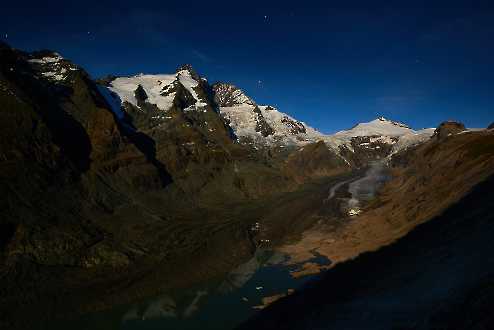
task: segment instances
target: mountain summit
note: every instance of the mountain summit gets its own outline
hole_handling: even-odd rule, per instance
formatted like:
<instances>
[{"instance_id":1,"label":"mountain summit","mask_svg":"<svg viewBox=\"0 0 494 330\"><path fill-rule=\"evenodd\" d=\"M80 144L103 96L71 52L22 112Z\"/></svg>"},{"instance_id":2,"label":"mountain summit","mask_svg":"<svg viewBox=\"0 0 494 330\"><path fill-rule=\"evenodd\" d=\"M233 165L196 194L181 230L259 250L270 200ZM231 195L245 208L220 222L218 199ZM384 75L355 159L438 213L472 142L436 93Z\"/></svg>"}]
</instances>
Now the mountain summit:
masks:
<instances>
[{"instance_id":1,"label":"mountain summit","mask_svg":"<svg viewBox=\"0 0 494 330\"><path fill-rule=\"evenodd\" d=\"M414 132L409 126L404 124L387 119L383 117L380 117L368 123L359 123L349 130L340 131L334 134L337 136L344 137L367 136L376 136L380 135L391 136L399 136L409 134Z\"/></svg>"}]
</instances>

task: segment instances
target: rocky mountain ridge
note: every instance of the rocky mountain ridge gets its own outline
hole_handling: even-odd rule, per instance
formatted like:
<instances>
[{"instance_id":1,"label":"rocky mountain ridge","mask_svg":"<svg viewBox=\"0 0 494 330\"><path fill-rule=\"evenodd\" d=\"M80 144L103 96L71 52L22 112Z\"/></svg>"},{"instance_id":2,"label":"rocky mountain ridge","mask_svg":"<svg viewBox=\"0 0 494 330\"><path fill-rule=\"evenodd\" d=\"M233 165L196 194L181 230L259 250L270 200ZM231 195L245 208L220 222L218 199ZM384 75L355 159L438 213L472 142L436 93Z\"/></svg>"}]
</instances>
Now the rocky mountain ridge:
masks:
<instances>
[{"instance_id":1,"label":"rocky mountain ridge","mask_svg":"<svg viewBox=\"0 0 494 330\"><path fill-rule=\"evenodd\" d=\"M324 141L328 148L349 164L363 166L369 159L357 161L351 159L360 158L356 153L375 154L377 158L384 158L391 153L425 141L432 135L432 128L416 131L404 124L380 117L370 122L357 124L352 129L338 132L332 135L324 134L269 105L259 105L241 89L229 83L216 83L211 86L189 66L183 66L187 68L179 70L176 74L164 75L146 75L142 74L132 77L115 78L106 82L111 93L115 98L108 101L117 105L115 112L119 111L122 106L128 113L133 111L128 106L134 107L134 112L142 106L155 106L162 112L152 117L156 121L172 118L163 114L173 108L177 104L181 104L184 111L203 107L216 109L231 129L238 142L258 148L270 148L277 147L297 149L307 144ZM177 83L187 90L178 94L184 96L181 103L177 101ZM213 99L202 99L197 96L196 89L203 97L211 93ZM138 91L147 97L139 101L136 97Z\"/></svg>"}]
</instances>

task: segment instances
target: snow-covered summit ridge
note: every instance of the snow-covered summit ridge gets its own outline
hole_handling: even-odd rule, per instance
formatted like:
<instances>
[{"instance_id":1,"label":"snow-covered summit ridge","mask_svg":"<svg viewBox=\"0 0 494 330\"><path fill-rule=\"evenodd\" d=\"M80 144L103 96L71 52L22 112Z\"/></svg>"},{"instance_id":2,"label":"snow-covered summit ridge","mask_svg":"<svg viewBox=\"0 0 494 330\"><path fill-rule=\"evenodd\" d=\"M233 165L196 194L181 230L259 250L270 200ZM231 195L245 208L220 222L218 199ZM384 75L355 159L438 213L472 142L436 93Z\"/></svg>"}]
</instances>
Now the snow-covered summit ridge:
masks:
<instances>
[{"instance_id":1,"label":"snow-covered summit ridge","mask_svg":"<svg viewBox=\"0 0 494 330\"><path fill-rule=\"evenodd\" d=\"M256 145L265 145L269 146L278 145L301 145L320 140L323 134L319 132L302 122L295 119L272 106L266 105L259 105L243 91L236 86L226 83L217 83L213 85L213 90L215 94L215 100L219 107L221 115L228 121L235 134L240 140L247 141Z\"/></svg>"},{"instance_id":2,"label":"snow-covered summit ridge","mask_svg":"<svg viewBox=\"0 0 494 330\"><path fill-rule=\"evenodd\" d=\"M387 122L392 124L396 126L407 128L411 129L411 127L403 123L390 120L382 116L381 116L377 118L377 119L382 122Z\"/></svg>"},{"instance_id":3,"label":"snow-covered summit ridge","mask_svg":"<svg viewBox=\"0 0 494 330\"><path fill-rule=\"evenodd\" d=\"M401 123L389 120L383 117L380 117L368 123L360 123L348 130L340 131L334 134L335 137L339 137L348 138L360 136L401 136L407 134L414 133L413 129L406 125Z\"/></svg>"},{"instance_id":4,"label":"snow-covered summit ridge","mask_svg":"<svg viewBox=\"0 0 494 330\"><path fill-rule=\"evenodd\" d=\"M139 103L136 97L136 92L138 88L142 90L147 97L145 102L156 105L160 110L167 111L173 106L176 93L176 88L178 84L182 85L192 96L195 101L195 105L183 110L191 110L202 109L208 105L198 94L196 90L200 83L200 77L187 66L183 66L174 74L140 74L128 77L120 77L116 78L110 82L108 88L118 96L122 103L127 102L140 109Z\"/></svg>"},{"instance_id":5,"label":"snow-covered summit ridge","mask_svg":"<svg viewBox=\"0 0 494 330\"><path fill-rule=\"evenodd\" d=\"M331 148L337 151L343 146L353 151L352 138L368 136L381 143L396 145L393 149L395 151L423 141L432 134L429 130L420 132L415 131L405 124L380 117L368 123L359 123L351 129L338 132L332 135L324 134L272 106L258 104L241 89L231 84L219 82L211 86L216 104L219 108L219 113L227 122L240 142L252 144L257 147L262 146L301 146L323 140ZM208 90L207 81L199 76L190 66L186 65L179 68L175 74L141 74L129 77L119 77L111 80L108 85L108 89L118 96L120 104L127 102L140 109L140 103L145 102L156 105L159 110L166 111L173 107L178 87L185 88L196 102L183 111L206 109L208 101L201 98ZM404 137L400 143L395 142Z\"/></svg>"},{"instance_id":6,"label":"snow-covered summit ridge","mask_svg":"<svg viewBox=\"0 0 494 330\"><path fill-rule=\"evenodd\" d=\"M326 135L271 106L264 106L258 105L240 89L233 85L224 83L218 83L213 86L216 101L220 107L220 112L228 121L238 138L250 141L257 145L296 145L301 146L308 143L323 141L331 148L337 150L341 147L346 147L353 151L351 144L354 137L370 136L381 143L390 144L395 144L398 138L406 136L401 143L396 146L395 150L400 150L414 144L422 142L432 134L430 130L416 132L407 125L399 122L380 117L368 123L361 123L348 130L338 132L333 135ZM259 128L269 126L269 135L266 131Z\"/></svg>"},{"instance_id":7,"label":"snow-covered summit ridge","mask_svg":"<svg viewBox=\"0 0 494 330\"><path fill-rule=\"evenodd\" d=\"M324 139L329 144L340 146L345 146L352 151L352 140L361 137L374 137L371 141L392 145L392 150L391 155L395 153L426 141L431 137L434 132L434 128L430 128L419 130L415 130L405 124L387 119L383 117L379 117L367 123L360 123L348 130L340 131Z\"/></svg>"}]
</instances>

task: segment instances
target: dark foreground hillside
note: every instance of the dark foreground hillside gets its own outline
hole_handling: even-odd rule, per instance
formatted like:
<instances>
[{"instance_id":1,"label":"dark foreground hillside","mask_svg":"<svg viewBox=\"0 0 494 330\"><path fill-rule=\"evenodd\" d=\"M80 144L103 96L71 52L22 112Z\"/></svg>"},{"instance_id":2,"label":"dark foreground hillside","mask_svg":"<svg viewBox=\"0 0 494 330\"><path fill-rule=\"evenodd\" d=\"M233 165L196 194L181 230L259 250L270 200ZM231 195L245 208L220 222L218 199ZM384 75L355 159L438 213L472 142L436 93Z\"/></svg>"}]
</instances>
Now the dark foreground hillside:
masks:
<instances>
[{"instance_id":1,"label":"dark foreground hillside","mask_svg":"<svg viewBox=\"0 0 494 330\"><path fill-rule=\"evenodd\" d=\"M494 295L494 207L494 177L491 177L473 189L468 195L441 215L418 227L401 240L376 252L364 254L352 261L341 264L329 271L315 284L270 306L256 317L243 325L240 329L469 329L494 329L494 317L490 310Z\"/></svg>"}]
</instances>

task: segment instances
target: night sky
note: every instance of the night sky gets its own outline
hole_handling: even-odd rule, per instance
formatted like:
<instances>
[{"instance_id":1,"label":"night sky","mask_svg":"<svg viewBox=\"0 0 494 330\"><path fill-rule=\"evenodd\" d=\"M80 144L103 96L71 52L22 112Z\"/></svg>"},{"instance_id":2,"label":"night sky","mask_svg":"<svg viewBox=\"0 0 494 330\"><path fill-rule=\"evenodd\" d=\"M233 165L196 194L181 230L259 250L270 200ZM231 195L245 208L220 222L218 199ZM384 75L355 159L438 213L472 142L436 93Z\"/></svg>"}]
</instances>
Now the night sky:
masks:
<instances>
[{"instance_id":1,"label":"night sky","mask_svg":"<svg viewBox=\"0 0 494 330\"><path fill-rule=\"evenodd\" d=\"M86 1L73 2L49 1L13 1L1 5L0 38L16 48L27 50L53 49L82 66L95 78L108 74L127 75L138 73L172 73L182 63L191 63L200 74L207 77L210 82L225 81L233 83L242 88L260 104L273 104L283 111L326 133L350 127L357 122L368 121L380 115L405 122L416 128L433 127L443 120L452 119L463 121L470 127L484 127L494 121L494 2L462 1L296 1L160 1Z\"/></svg>"}]
</instances>

